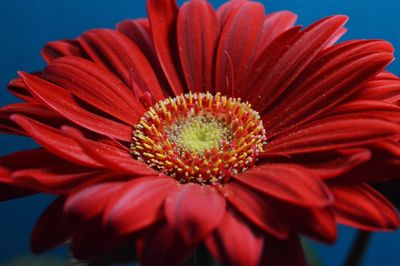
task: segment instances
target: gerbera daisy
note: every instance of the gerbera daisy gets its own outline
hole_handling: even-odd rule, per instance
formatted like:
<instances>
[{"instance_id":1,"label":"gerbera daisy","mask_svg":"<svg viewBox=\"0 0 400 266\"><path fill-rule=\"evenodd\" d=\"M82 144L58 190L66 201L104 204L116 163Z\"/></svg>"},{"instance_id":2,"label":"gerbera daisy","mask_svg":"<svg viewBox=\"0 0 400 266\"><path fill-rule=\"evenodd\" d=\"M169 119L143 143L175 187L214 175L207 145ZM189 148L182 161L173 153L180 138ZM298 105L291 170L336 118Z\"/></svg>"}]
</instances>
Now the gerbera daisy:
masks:
<instances>
[{"instance_id":1,"label":"gerbera daisy","mask_svg":"<svg viewBox=\"0 0 400 266\"><path fill-rule=\"evenodd\" d=\"M305 265L299 234L327 243L335 242L337 223L367 230L395 230L399 225L398 214L391 204L367 183L395 178L399 169L399 111L400 79L383 69L393 60L393 48L388 42L377 40L359 40L336 43L345 32L346 16L334 16L323 19L305 28L295 26L296 14L285 11L265 15L263 4L241 0L228 2L215 11L207 1L193 0L178 8L174 0L148 0L148 19L127 20L119 23L116 30L104 29L89 30L76 39L51 42L41 52L48 64L43 70L33 74L22 72L9 85L10 92L24 101L0 108L1 129L6 132L29 136L42 147L16 153L0 158L0 198L4 200L41 192L60 195L42 215L33 231L31 245L34 252L40 253L68 241L76 259L90 260L132 242L142 265L180 265L199 246L205 247L221 265Z\"/></svg>"}]
</instances>

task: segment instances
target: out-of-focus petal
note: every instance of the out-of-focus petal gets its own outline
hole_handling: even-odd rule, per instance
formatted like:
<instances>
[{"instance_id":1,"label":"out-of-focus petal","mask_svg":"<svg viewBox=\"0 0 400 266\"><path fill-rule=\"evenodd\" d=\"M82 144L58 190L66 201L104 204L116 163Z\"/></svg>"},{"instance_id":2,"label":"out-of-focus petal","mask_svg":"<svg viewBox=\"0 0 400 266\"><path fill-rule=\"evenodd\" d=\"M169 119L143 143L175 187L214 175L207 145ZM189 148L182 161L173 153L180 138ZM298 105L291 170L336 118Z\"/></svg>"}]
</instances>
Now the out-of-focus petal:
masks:
<instances>
[{"instance_id":1,"label":"out-of-focus petal","mask_svg":"<svg viewBox=\"0 0 400 266\"><path fill-rule=\"evenodd\" d=\"M71 56L84 57L86 56L81 46L80 46L78 41L74 40L62 40L58 41L55 41L47 43L41 51L41 55L45 60L48 63L58 58L65 56Z\"/></svg>"},{"instance_id":2,"label":"out-of-focus petal","mask_svg":"<svg viewBox=\"0 0 400 266\"><path fill-rule=\"evenodd\" d=\"M338 183L331 183L329 186L335 197L334 209L337 220L340 223L366 230L396 230L400 225L400 221L398 213L391 203L378 192L368 185L366 184L350 184L346 183L342 184Z\"/></svg>"},{"instance_id":3,"label":"out-of-focus petal","mask_svg":"<svg viewBox=\"0 0 400 266\"><path fill-rule=\"evenodd\" d=\"M307 266L303 251L302 245L298 236L294 235L287 240L282 241L271 237L267 237L264 244L263 257L262 261L259 265L278 266Z\"/></svg>"},{"instance_id":4,"label":"out-of-focus petal","mask_svg":"<svg viewBox=\"0 0 400 266\"><path fill-rule=\"evenodd\" d=\"M232 265L241 266L258 266L261 258L264 242L263 236L255 229L239 216L231 211L227 211L220 225L205 241L208 249L211 253L218 261L223 266L228 266Z\"/></svg>"},{"instance_id":5,"label":"out-of-focus petal","mask_svg":"<svg viewBox=\"0 0 400 266\"><path fill-rule=\"evenodd\" d=\"M221 196L216 189L208 186L201 186L197 184L184 184L174 193L169 195L166 200L165 207L165 212L169 225L180 233L185 241L186 242L191 245L198 243L216 227L220 224L222 218L225 212L226 203L224 197Z\"/></svg>"},{"instance_id":6,"label":"out-of-focus petal","mask_svg":"<svg viewBox=\"0 0 400 266\"><path fill-rule=\"evenodd\" d=\"M120 189L123 184L122 182L108 182L90 186L68 196L68 197L65 203L64 210L65 215L69 220L77 223L89 221L96 218L100 218L108 202L113 195Z\"/></svg>"},{"instance_id":7,"label":"out-of-focus petal","mask_svg":"<svg viewBox=\"0 0 400 266\"><path fill-rule=\"evenodd\" d=\"M123 235L128 233L132 233L151 225L163 218L163 205L166 197L178 189L176 182L170 178L164 177L155 177L140 178L129 182L122 186L120 190L115 193L107 205L103 219L103 224L111 228L119 235Z\"/></svg>"},{"instance_id":8,"label":"out-of-focus petal","mask_svg":"<svg viewBox=\"0 0 400 266\"><path fill-rule=\"evenodd\" d=\"M184 242L179 233L164 222L160 222L139 236L136 242L136 248L141 266L157 266L161 265L170 266L181 265L190 254L194 248L193 246L189 246Z\"/></svg>"},{"instance_id":9,"label":"out-of-focus petal","mask_svg":"<svg viewBox=\"0 0 400 266\"><path fill-rule=\"evenodd\" d=\"M331 194L323 182L317 178L308 170L299 166L287 164L265 164L251 169L234 177L238 181L249 186L258 191L275 198L295 205L321 207L331 204L332 200Z\"/></svg>"},{"instance_id":10,"label":"out-of-focus petal","mask_svg":"<svg viewBox=\"0 0 400 266\"><path fill-rule=\"evenodd\" d=\"M275 209L286 221L289 225L293 232L297 232L302 234L315 240L327 243L334 243L337 237L337 232L335 214L333 210L332 205L324 208L313 207L309 207L293 206L295 205L275 201L273 204L275 205Z\"/></svg>"},{"instance_id":11,"label":"out-of-focus petal","mask_svg":"<svg viewBox=\"0 0 400 266\"><path fill-rule=\"evenodd\" d=\"M111 254L119 247L127 242L127 237L122 237L114 235L113 233L106 230L103 227L100 220L96 219L81 224L78 228L74 230L74 233L71 238L70 244L70 248L72 253L74 257L80 260L89 261L93 260L95 261L101 258ZM132 253L134 248L132 245ZM99 265L94 263L93 263L95 265Z\"/></svg>"},{"instance_id":12,"label":"out-of-focus petal","mask_svg":"<svg viewBox=\"0 0 400 266\"><path fill-rule=\"evenodd\" d=\"M279 35L293 26L297 19L297 15L289 11L280 11L269 14L265 17L263 27L262 38L259 45L258 52L259 56L269 44L276 39Z\"/></svg>"},{"instance_id":13,"label":"out-of-focus petal","mask_svg":"<svg viewBox=\"0 0 400 266\"><path fill-rule=\"evenodd\" d=\"M42 253L49 250L62 243L68 240L71 235L73 231L71 227L66 224L63 214L63 210L64 198L58 198L48 207L40 217L35 226L32 233L30 245L33 252L36 253Z\"/></svg>"},{"instance_id":14,"label":"out-of-focus petal","mask_svg":"<svg viewBox=\"0 0 400 266\"><path fill-rule=\"evenodd\" d=\"M288 238L289 229L285 221L278 215L274 209L275 206L270 204L269 198L256 191L236 182L232 182L221 187L221 190L224 196L233 208L235 209L261 229L277 238L284 239Z\"/></svg>"},{"instance_id":15,"label":"out-of-focus petal","mask_svg":"<svg viewBox=\"0 0 400 266\"><path fill-rule=\"evenodd\" d=\"M45 192L55 194L67 194L86 183L95 183L103 179L104 170L77 165L61 158L43 149L38 149L18 152L0 158L0 183L4 185L3 190L12 185L15 186L15 191L11 189L6 193L2 194L3 200L7 200L8 197L19 196L23 196L24 191L28 195L36 191Z\"/></svg>"},{"instance_id":16,"label":"out-of-focus petal","mask_svg":"<svg viewBox=\"0 0 400 266\"><path fill-rule=\"evenodd\" d=\"M8 105L4 107L0 108L0 131L9 132L9 133L26 135L26 133L15 123L9 117L14 114L20 114L34 119L43 123L47 123L53 127L58 127L64 124L69 124L68 120L61 116L57 113L52 110L48 109L45 105L39 103L33 102L28 102L24 103L17 103Z\"/></svg>"},{"instance_id":17,"label":"out-of-focus petal","mask_svg":"<svg viewBox=\"0 0 400 266\"><path fill-rule=\"evenodd\" d=\"M19 77L10 81L7 87L11 94L26 102L32 102L37 103L38 101L30 92L27 86L23 80Z\"/></svg>"}]
</instances>

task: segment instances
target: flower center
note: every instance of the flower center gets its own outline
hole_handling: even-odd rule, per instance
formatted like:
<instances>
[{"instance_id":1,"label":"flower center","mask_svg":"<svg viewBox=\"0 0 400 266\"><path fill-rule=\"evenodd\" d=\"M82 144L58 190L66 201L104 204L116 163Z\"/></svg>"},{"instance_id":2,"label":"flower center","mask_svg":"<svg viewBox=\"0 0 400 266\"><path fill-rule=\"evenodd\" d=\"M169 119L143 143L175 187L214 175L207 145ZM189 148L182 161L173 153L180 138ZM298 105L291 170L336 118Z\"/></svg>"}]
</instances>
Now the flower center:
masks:
<instances>
[{"instance_id":1,"label":"flower center","mask_svg":"<svg viewBox=\"0 0 400 266\"><path fill-rule=\"evenodd\" d=\"M243 103L240 99L223 96L218 93L214 96L209 93L190 93L172 98L168 98L157 103L146 112L134 129L131 147L131 153L136 159L146 162L149 166L158 171L174 178L183 183L190 182L205 184L225 183L235 174L245 171L254 165L258 153L262 151L266 141L264 128L258 113L252 109L249 103Z\"/></svg>"},{"instance_id":2,"label":"flower center","mask_svg":"<svg viewBox=\"0 0 400 266\"><path fill-rule=\"evenodd\" d=\"M221 120L219 120L208 113L203 113L196 115L190 115L186 118L181 119L177 121L171 126L165 129L167 135L172 142L177 144L178 147L181 151L188 150L195 153L203 152L206 150L210 150L214 148L220 149L222 143L231 140L233 136L232 129L225 123Z\"/></svg>"}]
</instances>

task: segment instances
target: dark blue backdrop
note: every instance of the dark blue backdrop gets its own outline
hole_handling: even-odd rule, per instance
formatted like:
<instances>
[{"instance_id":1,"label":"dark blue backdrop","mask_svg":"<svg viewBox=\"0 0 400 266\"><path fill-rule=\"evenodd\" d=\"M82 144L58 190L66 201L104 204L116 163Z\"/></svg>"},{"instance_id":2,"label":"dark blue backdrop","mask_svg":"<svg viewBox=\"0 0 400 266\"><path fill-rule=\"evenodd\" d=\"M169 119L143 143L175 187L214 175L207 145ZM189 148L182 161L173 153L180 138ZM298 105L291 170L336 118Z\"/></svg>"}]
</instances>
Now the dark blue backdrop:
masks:
<instances>
[{"instance_id":1,"label":"dark blue backdrop","mask_svg":"<svg viewBox=\"0 0 400 266\"><path fill-rule=\"evenodd\" d=\"M0 105L5 105L16 100L5 91L6 83L14 77L17 70L34 71L42 68L44 63L39 54L41 47L48 41L75 37L87 29L99 27L113 27L117 22L127 18L134 18L146 16L145 0L66 0L62 1L42 0L0 0L0 62L1 66L0 79ZM341 0L316 0L274 1L263 1L268 12L286 9L297 13L301 24L307 25L316 20L325 16L339 13L348 15L352 18L348 24L349 31L345 39L377 38L391 41L396 48L400 49L400 2L396 0L353 0L349 1ZM40 213L50 201L51 197L43 196L36 196L10 202L0 203L0 265L10 258L23 254L29 254L28 243L29 235L33 224ZM400 242L400 233L387 234L378 233L373 236L371 245L363 265L368 266L382 265L389 266L400 265L400 256L398 249ZM339 234L339 239L336 245L331 247L315 244L316 249L327 266L340 266L354 233L352 229L341 227ZM0 135L0 155L32 147L34 143L24 138ZM400 62L396 62L388 69L400 75ZM52 252L58 256L66 256L66 250L61 248ZM218 6L225 1L219 0L212 0L213 6Z\"/></svg>"}]
</instances>

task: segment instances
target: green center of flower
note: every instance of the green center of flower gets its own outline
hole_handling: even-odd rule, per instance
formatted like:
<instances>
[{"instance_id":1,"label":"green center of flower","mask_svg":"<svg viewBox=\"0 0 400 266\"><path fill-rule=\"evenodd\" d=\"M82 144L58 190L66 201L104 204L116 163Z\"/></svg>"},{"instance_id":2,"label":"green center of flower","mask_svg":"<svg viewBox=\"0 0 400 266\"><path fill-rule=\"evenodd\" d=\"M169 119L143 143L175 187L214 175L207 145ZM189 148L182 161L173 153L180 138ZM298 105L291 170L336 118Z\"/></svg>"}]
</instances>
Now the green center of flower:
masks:
<instances>
[{"instance_id":1,"label":"green center of flower","mask_svg":"<svg viewBox=\"0 0 400 266\"><path fill-rule=\"evenodd\" d=\"M231 177L252 167L256 160L258 153L262 151L266 141L264 128L258 113L252 109L249 103L244 103L239 99L222 96L218 93L214 96L209 93L190 93L172 98L168 98L157 103L146 112L136 126L132 134L131 153L137 160L143 161L151 167L162 173L172 177L183 183L192 182L204 184L226 183Z\"/></svg>"},{"instance_id":2,"label":"green center of flower","mask_svg":"<svg viewBox=\"0 0 400 266\"><path fill-rule=\"evenodd\" d=\"M203 152L206 150L210 150L214 148L220 149L222 141L223 142L229 141L233 137L233 133L230 127L224 122L213 117L207 113L200 115L187 117L187 118L179 120L170 127L165 130L170 140L174 143L176 143L181 150L188 150L197 153Z\"/></svg>"}]
</instances>

